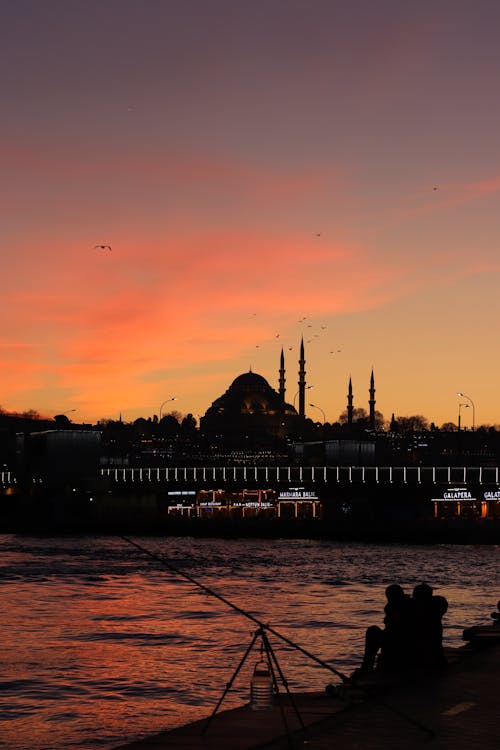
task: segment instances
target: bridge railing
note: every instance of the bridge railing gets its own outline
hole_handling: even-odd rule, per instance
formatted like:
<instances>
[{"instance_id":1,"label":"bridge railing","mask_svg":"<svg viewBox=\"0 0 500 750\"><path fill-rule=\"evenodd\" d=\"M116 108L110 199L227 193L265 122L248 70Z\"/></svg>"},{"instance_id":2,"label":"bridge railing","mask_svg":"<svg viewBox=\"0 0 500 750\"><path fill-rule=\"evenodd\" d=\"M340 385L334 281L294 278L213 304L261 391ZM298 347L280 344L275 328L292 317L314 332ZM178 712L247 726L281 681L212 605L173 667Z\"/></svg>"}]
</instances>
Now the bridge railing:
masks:
<instances>
[{"instance_id":1,"label":"bridge railing","mask_svg":"<svg viewBox=\"0 0 500 750\"><path fill-rule=\"evenodd\" d=\"M9 471L0 471L0 485L3 487L12 486L16 484L16 478L13 472Z\"/></svg>"},{"instance_id":2,"label":"bridge railing","mask_svg":"<svg viewBox=\"0 0 500 750\"><path fill-rule=\"evenodd\" d=\"M407 466L240 466L227 467L213 466L209 467L118 467L101 468L101 477L115 483L208 484L280 484L297 485L315 483L359 484L372 483L414 485L425 484L458 485L471 483L498 485L500 477L499 467Z\"/></svg>"},{"instance_id":3,"label":"bridge railing","mask_svg":"<svg viewBox=\"0 0 500 750\"><path fill-rule=\"evenodd\" d=\"M328 481L328 467L280 466L243 466L227 467L213 466L211 467L148 467L136 468L126 467L101 469L101 476L115 482L208 483L218 482L229 483L234 482L263 483L282 483L323 482Z\"/></svg>"}]
</instances>

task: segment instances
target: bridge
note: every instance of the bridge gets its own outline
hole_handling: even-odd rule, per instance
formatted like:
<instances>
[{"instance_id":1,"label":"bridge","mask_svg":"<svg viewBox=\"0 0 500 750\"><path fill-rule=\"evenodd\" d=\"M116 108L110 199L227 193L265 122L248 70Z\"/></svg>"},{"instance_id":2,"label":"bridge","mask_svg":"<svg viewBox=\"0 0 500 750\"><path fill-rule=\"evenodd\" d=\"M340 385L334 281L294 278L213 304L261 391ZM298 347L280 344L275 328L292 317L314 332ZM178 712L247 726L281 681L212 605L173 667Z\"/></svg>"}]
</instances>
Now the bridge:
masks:
<instances>
[{"instance_id":1,"label":"bridge","mask_svg":"<svg viewBox=\"0 0 500 750\"><path fill-rule=\"evenodd\" d=\"M99 481L110 486L137 486L142 485L205 488L235 488L279 486L342 487L366 485L388 487L421 487L466 485L496 487L500 494L500 466L308 466L301 465L281 466L266 466L118 467L101 467L98 472ZM16 474L11 471L0 471L0 485L4 490L17 484ZM32 476L32 483L39 485L46 484L46 476Z\"/></svg>"},{"instance_id":2,"label":"bridge","mask_svg":"<svg viewBox=\"0 0 500 750\"><path fill-rule=\"evenodd\" d=\"M277 466L255 466L167 467L109 467L100 469L101 478L113 484L139 484L203 486L227 487L231 486L308 485L378 485L425 486L439 485L443 486L460 485L498 485L500 480L500 468L496 466L462 467L414 466Z\"/></svg>"}]
</instances>

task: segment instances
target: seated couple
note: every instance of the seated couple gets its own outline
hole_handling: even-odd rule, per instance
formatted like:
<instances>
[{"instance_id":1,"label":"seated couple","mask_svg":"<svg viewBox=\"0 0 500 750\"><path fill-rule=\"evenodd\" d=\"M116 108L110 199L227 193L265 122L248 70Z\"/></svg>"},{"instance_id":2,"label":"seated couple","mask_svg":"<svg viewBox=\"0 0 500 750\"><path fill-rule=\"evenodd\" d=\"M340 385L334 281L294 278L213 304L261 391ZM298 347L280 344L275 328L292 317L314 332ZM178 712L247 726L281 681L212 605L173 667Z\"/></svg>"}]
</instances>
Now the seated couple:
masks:
<instances>
[{"instance_id":1,"label":"seated couple","mask_svg":"<svg viewBox=\"0 0 500 750\"><path fill-rule=\"evenodd\" d=\"M423 583L415 587L411 596L407 595L399 584L391 584L385 591L387 603L384 609L384 629L374 625L367 629L365 639L365 650L362 664L351 676L355 678L371 673L376 669L386 672L400 672L441 668L446 664L442 642L443 631L442 618L448 607L447 600L441 596L434 595L431 587Z\"/></svg>"}]
</instances>

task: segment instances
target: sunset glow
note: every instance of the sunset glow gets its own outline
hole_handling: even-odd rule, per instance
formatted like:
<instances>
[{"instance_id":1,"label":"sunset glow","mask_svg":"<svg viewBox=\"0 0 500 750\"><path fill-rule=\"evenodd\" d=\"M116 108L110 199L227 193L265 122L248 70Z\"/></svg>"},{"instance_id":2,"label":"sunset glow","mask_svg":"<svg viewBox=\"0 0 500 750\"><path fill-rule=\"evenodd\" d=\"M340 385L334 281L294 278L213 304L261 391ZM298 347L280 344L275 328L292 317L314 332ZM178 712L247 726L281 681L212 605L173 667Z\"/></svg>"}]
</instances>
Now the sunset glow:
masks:
<instances>
[{"instance_id":1,"label":"sunset glow","mask_svg":"<svg viewBox=\"0 0 500 750\"><path fill-rule=\"evenodd\" d=\"M500 6L487 0L403 3L392 0L349 2L298 1L98 0L8 0L2 4L3 112L0 133L2 232L3 324L1 332L0 406L7 411L35 410L45 417L74 409L74 422L158 415L161 402L176 395L175 410L200 417L240 373L253 369L277 389L280 351L285 353L287 402L297 390L299 344L305 338L307 383L314 385L314 401L332 422L346 408L348 380L352 377L355 406L367 408L370 373L374 369L377 408L385 417L421 414L438 424L458 421L458 390L470 394L476 405L476 424L500 424L499 356L495 332L499 316L500 154L499 47ZM462 412L463 427L472 416Z\"/></svg>"}]
</instances>

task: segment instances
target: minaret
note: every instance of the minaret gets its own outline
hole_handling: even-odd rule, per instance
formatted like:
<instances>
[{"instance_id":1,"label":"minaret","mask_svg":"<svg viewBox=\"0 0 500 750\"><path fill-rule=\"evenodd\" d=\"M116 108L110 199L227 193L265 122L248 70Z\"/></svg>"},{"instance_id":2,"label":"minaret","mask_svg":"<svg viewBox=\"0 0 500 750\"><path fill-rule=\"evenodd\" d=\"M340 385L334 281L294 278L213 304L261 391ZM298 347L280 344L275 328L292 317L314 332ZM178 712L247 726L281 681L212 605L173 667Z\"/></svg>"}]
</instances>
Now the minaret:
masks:
<instances>
[{"instance_id":1,"label":"minaret","mask_svg":"<svg viewBox=\"0 0 500 750\"><path fill-rule=\"evenodd\" d=\"M301 341L300 351L299 368L299 379L298 383L299 389L299 416L303 418L305 417L305 394L306 384L305 377L306 373L305 368L304 341L302 336Z\"/></svg>"},{"instance_id":2,"label":"minaret","mask_svg":"<svg viewBox=\"0 0 500 750\"><path fill-rule=\"evenodd\" d=\"M369 424L370 428L375 429L375 396L374 375L372 367L370 382L370 387L369 392L370 396L369 403Z\"/></svg>"},{"instance_id":3,"label":"minaret","mask_svg":"<svg viewBox=\"0 0 500 750\"><path fill-rule=\"evenodd\" d=\"M353 398L352 381L350 376L349 380L348 391L347 420L347 424L352 427L353 419Z\"/></svg>"},{"instance_id":4,"label":"minaret","mask_svg":"<svg viewBox=\"0 0 500 750\"><path fill-rule=\"evenodd\" d=\"M279 394L283 402L285 402L285 370L284 353L282 347L281 352L280 362L279 379Z\"/></svg>"}]
</instances>

